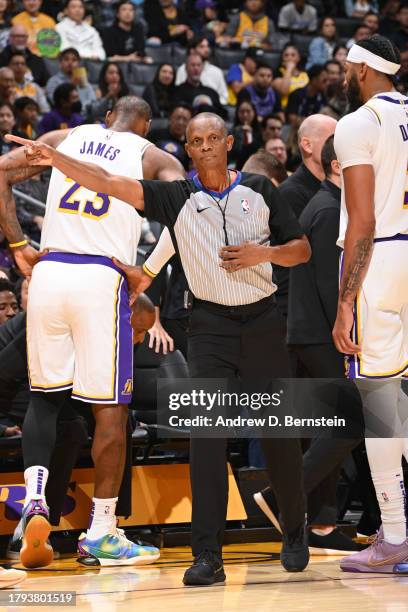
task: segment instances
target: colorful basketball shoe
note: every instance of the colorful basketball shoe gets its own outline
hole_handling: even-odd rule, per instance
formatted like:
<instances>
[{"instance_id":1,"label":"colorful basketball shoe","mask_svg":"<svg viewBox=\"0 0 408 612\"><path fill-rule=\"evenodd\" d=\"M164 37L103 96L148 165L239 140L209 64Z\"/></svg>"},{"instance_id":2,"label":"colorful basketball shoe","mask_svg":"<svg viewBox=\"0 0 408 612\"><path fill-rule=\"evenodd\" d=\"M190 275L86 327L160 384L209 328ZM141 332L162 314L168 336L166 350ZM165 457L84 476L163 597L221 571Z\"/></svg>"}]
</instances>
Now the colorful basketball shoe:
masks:
<instances>
[{"instance_id":1,"label":"colorful basketball shoe","mask_svg":"<svg viewBox=\"0 0 408 612\"><path fill-rule=\"evenodd\" d=\"M81 534L78 541L78 551L79 555L78 562L84 565L91 566L99 565L104 566L129 565L142 565L151 564L160 558L160 551L156 547L145 545L137 544L127 539L123 530L116 527L113 532L105 535L96 540L89 540L85 532Z\"/></svg>"},{"instance_id":2,"label":"colorful basketball shoe","mask_svg":"<svg viewBox=\"0 0 408 612\"><path fill-rule=\"evenodd\" d=\"M49 521L49 509L44 500L30 500L23 510L22 518L23 538L20 554L20 560L24 567L30 568L43 567L49 565L53 560L53 550L48 540L51 529Z\"/></svg>"},{"instance_id":3,"label":"colorful basketball shoe","mask_svg":"<svg viewBox=\"0 0 408 612\"><path fill-rule=\"evenodd\" d=\"M398 567L402 565L408 558L408 539L401 544L397 545L391 544L384 540L382 528L374 538L373 542L369 547L362 551L344 558L340 562L340 566L343 571L352 572L387 573L403 573L398 571Z\"/></svg>"}]
</instances>

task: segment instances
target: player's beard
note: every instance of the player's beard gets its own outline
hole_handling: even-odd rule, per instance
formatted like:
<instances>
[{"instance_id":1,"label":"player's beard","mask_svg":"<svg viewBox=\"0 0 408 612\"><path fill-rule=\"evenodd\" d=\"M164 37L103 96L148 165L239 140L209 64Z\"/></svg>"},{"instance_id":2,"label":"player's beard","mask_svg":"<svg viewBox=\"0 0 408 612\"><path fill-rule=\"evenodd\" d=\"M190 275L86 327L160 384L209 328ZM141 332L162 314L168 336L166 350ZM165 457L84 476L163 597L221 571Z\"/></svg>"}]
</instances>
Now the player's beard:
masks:
<instances>
[{"instance_id":1,"label":"player's beard","mask_svg":"<svg viewBox=\"0 0 408 612\"><path fill-rule=\"evenodd\" d=\"M355 74L352 74L348 83L347 90L347 97L349 101L349 110L352 112L358 109L363 103L360 87L357 78Z\"/></svg>"}]
</instances>

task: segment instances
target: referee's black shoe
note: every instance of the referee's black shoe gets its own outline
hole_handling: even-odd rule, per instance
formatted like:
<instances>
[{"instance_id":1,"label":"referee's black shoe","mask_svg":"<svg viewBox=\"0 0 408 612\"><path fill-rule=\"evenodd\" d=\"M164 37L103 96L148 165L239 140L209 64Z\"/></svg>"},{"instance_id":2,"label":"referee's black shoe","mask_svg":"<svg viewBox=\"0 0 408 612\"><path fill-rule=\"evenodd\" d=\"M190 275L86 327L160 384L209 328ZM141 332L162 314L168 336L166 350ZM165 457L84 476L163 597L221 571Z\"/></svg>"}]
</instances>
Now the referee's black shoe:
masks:
<instances>
[{"instance_id":1,"label":"referee's black shoe","mask_svg":"<svg viewBox=\"0 0 408 612\"><path fill-rule=\"evenodd\" d=\"M301 572L307 567L309 560L309 553L307 537L305 524L303 523L291 532L283 532L283 541L280 556L281 563L285 570L289 572Z\"/></svg>"},{"instance_id":2,"label":"referee's black shoe","mask_svg":"<svg viewBox=\"0 0 408 612\"><path fill-rule=\"evenodd\" d=\"M195 557L193 565L187 569L184 575L183 582L186 585L211 585L218 582L224 582L226 578L224 570L221 556L213 552L205 550Z\"/></svg>"}]
</instances>

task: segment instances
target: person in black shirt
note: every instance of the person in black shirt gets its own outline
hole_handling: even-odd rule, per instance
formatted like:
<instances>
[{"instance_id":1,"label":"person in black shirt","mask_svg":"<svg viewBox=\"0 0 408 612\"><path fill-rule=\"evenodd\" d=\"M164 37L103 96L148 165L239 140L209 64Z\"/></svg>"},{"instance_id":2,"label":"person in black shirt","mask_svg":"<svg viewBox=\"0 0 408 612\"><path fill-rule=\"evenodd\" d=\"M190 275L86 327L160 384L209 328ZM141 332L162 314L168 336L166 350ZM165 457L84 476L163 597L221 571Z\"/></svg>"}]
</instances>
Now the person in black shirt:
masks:
<instances>
[{"instance_id":1,"label":"person in black shirt","mask_svg":"<svg viewBox=\"0 0 408 612\"><path fill-rule=\"evenodd\" d=\"M202 58L198 53L191 51L186 60L186 66L187 80L175 88L175 103L180 102L186 102L199 112L200 107L208 108L213 106L213 111L221 117L225 119L227 116L227 112L221 104L218 93L214 89L202 85L200 80L204 65Z\"/></svg>"},{"instance_id":2,"label":"person in black shirt","mask_svg":"<svg viewBox=\"0 0 408 612\"><path fill-rule=\"evenodd\" d=\"M168 63L161 63L157 69L153 82L147 85L143 93L143 97L151 108L153 117L167 117L171 108L174 103L174 94L175 88L174 84L175 80L175 71L173 66Z\"/></svg>"},{"instance_id":3,"label":"person in black shirt","mask_svg":"<svg viewBox=\"0 0 408 612\"><path fill-rule=\"evenodd\" d=\"M8 66L12 54L16 51L23 51L25 55L27 65L32 73L34 81L42 87L45 87L50 76L46 67L44 60L30 51L27 46L28 40L28 34L23 25L16 25L11 28L9 36L9 43L0 54L0 67Z\"/></svg>"},{"instance_id":4,"label":"person in black shirt","mask_svg":"<svg viewBox=\"0 0 408 612\"><path fill-rule=\"evenodd\" d=\"M149 140L161 149L174 156L180 161L185 169L188 170L189 164L189 158L184 148L185 140L186 127L192 116L192 110L190 106L186 104L180 103L173 107L169 117L169 124L168 128L152 130L149 134Z\"/></svg>"},{"instance_id":5,"label":"person in black shirt","mask_svg":"<svg viewBox=\"0 0 408 612\"><path fill-rule=\"evenodd\" d=\"M408 5L402 3L397 14L397 18L400 26L397 30L390 35L390 39L398 48L400 52L404 52L408 50Z\"/></svg>"},{"instance_id":6,"label":"person in black shirt","mask_svg":"<svg viewBox=\"0 0 408 612\"><path fill-rule=\"evenodd\" d=\"M307 73L309 78L309 83L306 87L300 88L292 92L289 97L286 109L287 118L289 123L296 128L300 125L304 118L320 112L321 108L326 105L326 91L328 83L328 75L324 66L316 65L310 68Z\"/></svg>"},{"instance_id":7,"label":"person in black shirt","mask_svg":"<svg viewBox=\"0 0 408 612\"><path fill-rule=\"evenodd\" d=\"M144 16L148 26L148 36L158 42L164 44L175 42L184 45L195 36L190 26L189 21L184 11L177 6L175 0L150 0L144 3Z\"/></svg>"},{"instance_id":8,"label":"person in black shirt","mask_svg":"<svg viewBox=\"0 0 408 612\"><path fill-rule=\"evenodd\" d=\"M279 197L279 193L266 177L227 170L227 155L234 142L222 120L214 113L202 113L191 121L187 129L187 150L198 172L194 179L170 182L156 181L140 181L112 175L94 164L79 162L42 143L27 141L26 154L31 164L52 165L87 188L107 193L145 212L146 216L168 226L194 299L188 342L189 370L193 378L223 378L235 386L240 378L242 389L269 389L273 378L286 378L289 372L280 317L274 301L271 262L291 267L310 258L310 248L294 215ZM193 497L192 522L192 540L195 562L184 574L184 584L211 584L225 581L221 555L228 497L226 438L191 438L190 467ZM302 571L307 565L309 556L304 529L305 502L302 487L302 459L299 439L268 439L263 436L262 441L269 474L281 508L283 539L281 562L288 571ZM132 294L142 281L140 270L117 262L126 273ZM278 247L269 246L272 235Z\"/></svg>"},{"instance_id":9,"label":"person in black shirt","mask_svg":"<svg viewBox=\"0 0 408 612\"><path fill-rule=\"evenodd\" d=\"M112 61L132 61L139 62L145 60L145 39L143 25L139 22L135 22L135 12L133 3L129 0L123 0L117 4L116 13L116 21L114 25L108 28L101 33L103 43L108 59Z\"/></svg>"}]
</instances>

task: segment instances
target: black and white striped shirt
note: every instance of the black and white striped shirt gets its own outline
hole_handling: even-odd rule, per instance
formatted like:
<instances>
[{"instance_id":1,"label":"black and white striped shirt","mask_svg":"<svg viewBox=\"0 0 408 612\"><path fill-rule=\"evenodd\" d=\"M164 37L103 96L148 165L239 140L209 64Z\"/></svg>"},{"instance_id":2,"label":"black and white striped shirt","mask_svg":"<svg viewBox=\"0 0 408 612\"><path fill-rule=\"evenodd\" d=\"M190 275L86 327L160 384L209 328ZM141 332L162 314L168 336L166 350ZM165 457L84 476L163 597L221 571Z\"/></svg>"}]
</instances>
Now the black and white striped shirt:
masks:
<instances>
[{"instance_id":1,"label":"black and white striped shirt","mask_svg":"<svg viewBox=\"0 0 408 612\"><path fill-rule=\"evenodd\" d=\"M264 263L230 273L220 267L219 250L226 245L241 245L245 240L269 245L272 238L275 244L283 244L293 239L302 237L303 231L287 203L283 202L277 190L267 178L259 175L238 172L233 184L221 193L208 191L200 182L198 176L184 181L165 182L141 180L144 192L145 216L168 226L176 249L179 255L191 292L198 299L229 306L245 305L256 302L272 294L277 288L272 279L272 267L270 263Z\"/></svg>"}]
</instances>

